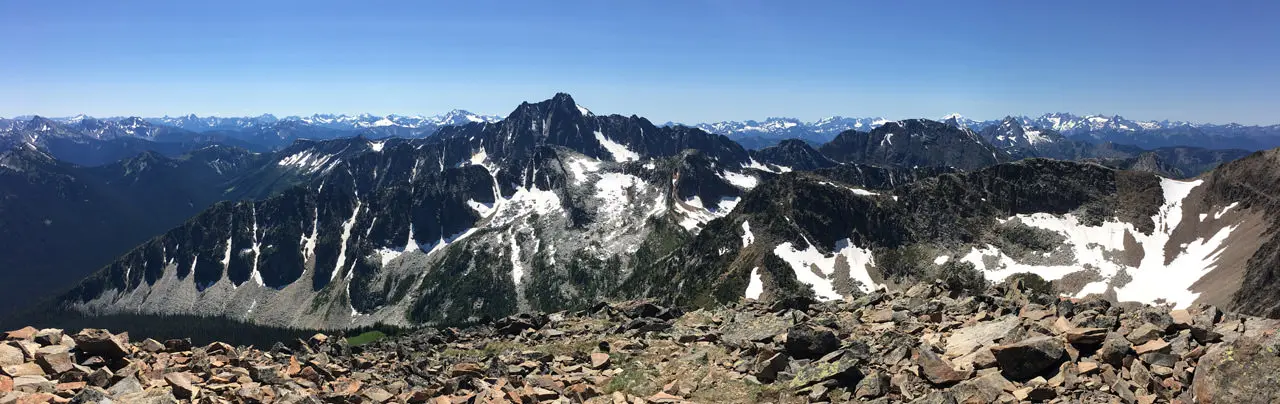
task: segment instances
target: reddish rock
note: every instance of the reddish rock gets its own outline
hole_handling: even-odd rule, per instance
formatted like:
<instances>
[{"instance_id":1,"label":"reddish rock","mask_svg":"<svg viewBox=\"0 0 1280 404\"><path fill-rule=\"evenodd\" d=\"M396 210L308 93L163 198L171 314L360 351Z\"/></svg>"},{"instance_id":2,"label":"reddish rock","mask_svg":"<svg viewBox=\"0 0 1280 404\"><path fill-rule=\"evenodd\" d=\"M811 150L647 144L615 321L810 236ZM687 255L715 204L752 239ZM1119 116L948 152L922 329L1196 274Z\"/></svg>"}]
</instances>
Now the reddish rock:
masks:
<instances>
[{"instance_id":1,"label":"reddish rock","mask_svg":"<svg viewBox=\"0 0 1280 404\"><path fill-rule=\"evenodd\" d=\"M95 356L101 356L105 358L114 359L123 358L131 353L129 347L124 343L122 339L105 330L97 329L85 329L73 336L77 349L88 355Z\"/></svg>"},{"instance_id":2,"label":"reddish rock","mask_svg":"<svg viewBox=\"0 0 1280 404\"><path fill-rule=\"evenodd\" d=\"M44 376L44 371L41 366L33 362L27 362L22 364L6 366L0 368L0 372L8 376L13 377L35 375Z\"/></svg>"},{"instance_id":3,"label":"reddish rock","mask_svg":"<svg viewBox=\"0 0 1280 404\"><path fill-rule=\"evenodd\" d=\"M171 386L175 396L181 399L193 399L199 392L200 388L193 385L193 381L197 381L197 377L187 372L181 372L179 373L169 373L164 375L163 379Z\"/></svg>"},{"instance_id":4,"label":"reddish rock","mask_svg":"<svg viewBox=\"0 0 1280 404\"><path fill-rule=\"evenodd\" d=\"M5 339L12 340L28 340L32 339L39 330L29 326L22 328L17 330L7 331Z\"/></svg>"},{"instance_id":5,"label":"reddish rock","mask_svg":"<svg viewBox=\"0 0 1280 404\"><path fill-rule=\"evenodd\" d=\"M82 389L87 387L87 383L82 381L77 382L70 382L60 383L55 386L55 390L60 392L65 391L73 391Z\"/></svg>"},{"instance_id":6,"label":"reddish rock","mask_svg":"<svg viewBox=\"0 0 1280 404\"><path fill-rule=\"evenodd\" d=\"M610 363L610 355L606 353L593 353L590 355L591 363L591 367L594 369L603 369L608 367Z\"/></svg>"},{"instance_id":7,"label":"reddish rock","mask_svg":"<svg viewBox=\"0 0 1280 404\"><path fill-rule=\"evenodd\" d=\"M342 378L335 381L332 385L332 393L337 396L354 396L360 389L363 383L357 380Z\"/></svg>"},{"instance_id":8,"label":"reddish rock","mask_svg":"<svg viewBox=\"0 0 1280 404\"><path fill-rule=\"evenodd\" d=\"M930 350L923 348L917 348L912 358L915 363L920 366L922 375L925 379L934 384L939 385L950 385L964 380L968 378L968 374L957 371L952 364Z\"/></svg>"},{"instance_id":9,"label":"reddish rock","mask_svg":"<svg viewBox=\"0 0 1280 404\"><path fill-rule=\"evenodd\" d=\"M295 356L289 356L289 363L285 370L285 374L290 377L297 375L301 372L301 367Z\"/></svg>"},{"instance_id":10,"label":"reddish rock","mask_svg":"<svg viewBox=\"0 0 1280 404\"><path fill-rule=\"evenodd\" d=\"M1144 344L1133 347L1134 352L1139 355L1141 355L1150 352L1157 352L1168 351L1170 344L1160 339L1155 339L1146 342Z\"/></svg>"},{"instance_id":11,"label":"reddish rock","mask_svg":"<svg viewBox=\"0 0 1280 404\"><path fill-rule=\"evenodd\" d=\"M64 352L64 353L44 355L37 358L37 363L44 369L47 374L54 375L58 375L69 370L73 369L74 364L73 363L70 354Z\"/></svg>"},{"instance_id":12,"label":"reddish rock","mask_svg":"<svg viewBox=\"0 0 1280 404\"><path fill-rule=\"evenodd\" d=\"M465 362L454 365L451 369L449 377L458 377L466 375L479 376L483 374L483 369L479 364L473 363Z\"/></svg>"},{"instance_id":13,"label":"reddish rock","mask_svg":"<svg viewBox=\"0 0 1280 404\"><path fill-rule=\"evenodd\" d=\"M1100 328L1073 328L1066 331L1066 335L1067 341L1073 344L1086 345L1096 345L1102 343L1106 338L1108 330Z\"/></svg>"},{"instance_id":14,"label":"reddish rock","mask_svg":"<svg viewBox=\"0 0 1280 404\"><path fill-rule=\"evenodd\" d=\"M58 402L59 397L53 394L47 393L37 393L24 396L17 399L13 404L42 404Z\"/></svg>"}]
</instances>

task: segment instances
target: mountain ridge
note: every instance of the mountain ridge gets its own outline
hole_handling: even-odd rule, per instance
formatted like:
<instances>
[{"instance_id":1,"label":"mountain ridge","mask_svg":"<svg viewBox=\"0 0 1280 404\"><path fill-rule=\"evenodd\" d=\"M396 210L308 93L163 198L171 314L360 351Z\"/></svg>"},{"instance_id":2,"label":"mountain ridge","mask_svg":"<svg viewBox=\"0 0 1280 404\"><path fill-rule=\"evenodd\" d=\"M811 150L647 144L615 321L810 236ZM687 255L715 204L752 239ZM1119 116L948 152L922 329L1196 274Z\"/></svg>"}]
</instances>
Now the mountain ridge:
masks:
<instances>
[{"instance_id":1,"label":"mountain ridge","mask_svg":"<svg viewBox=\"0 0 1280 404\"><path fill-rule=\"evenodd\" d=\"M347 138L303 143L271 156L273 167L300 175L300 183L268 199L217 205L107 266L62 299L63 307L87 313L219 314L258 323L297 327L351 327L374 324L460 324L527 311L582 307L599 298L662 298L688 305L736 300L747 288L770 300L806 295L839 300L878 287L906 284L941 265L971 265L1000 280L1016 269L1038 273L1078 294L1111 293L1121 300L1187 305L1196 300L1187 294L1153 295L1134 292L1153 279L1126 285L1125 277L1149 277L1168 263L1141 263L1123 255L1132 238L1151 257L1188 233L1203 231L1205 247L1225 245L1230 256L1249 256L1265 241L1243 242L1231 232L1256 216L1206 199L1200 180L1178 181L1139 171L1122 171L1096 164L1034 159L1013 162L973 130L926 119L894 122L867 132L847 131L846 164L825 167L805 142L789 142L776 153L753 154L728 138L685 126L657 126L642 117L594 114L563 93L539 103L522 103L505 120L450 127L425 140ZM1210 263L1219 259L1199 248L1186 251L1170 250L1168 257ZM1078 240L1075 232L1106 230L1114 243L1094 245ZM1215 301L1248 295L1236 284L1204 296ZM795 171L792 164L817 167L813 172ZM1073 264L1097 268L1091 275Z\"/></svg>"}]
</instances>

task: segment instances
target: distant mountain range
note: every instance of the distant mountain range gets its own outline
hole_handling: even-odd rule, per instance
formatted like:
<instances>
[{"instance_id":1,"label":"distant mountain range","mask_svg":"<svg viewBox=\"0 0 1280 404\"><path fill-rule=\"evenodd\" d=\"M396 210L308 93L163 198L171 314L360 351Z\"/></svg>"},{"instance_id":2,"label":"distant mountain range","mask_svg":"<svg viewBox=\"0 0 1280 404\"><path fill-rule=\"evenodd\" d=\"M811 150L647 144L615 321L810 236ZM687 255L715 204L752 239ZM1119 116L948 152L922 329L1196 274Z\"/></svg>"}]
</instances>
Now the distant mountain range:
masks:
<instances>
[{"instance_id":1,"label":"distant mountain range","mask_svg":"<svg viewBox=\"0 0 1280 404\"><path fill-rule=\"evenodd\" d=\"M269 114L252 117L202 117L195 115L151 118L131 117L94 118L83 115L55 118L24 116L0 120L0 146L10 143L55 138L72 138L81 143L103 140L130 138L162 143L187 143L192 146L213 143L233 145L261 151L281 149L298 139L319 140L358 136L373 138L399 137L418 138L430 136L444 126L459 126L471 123L494 123L502 120L499 116L475 114L464 110L454 110L444 114L429 116L418 115L320 114L279 118ZM1032 133L1052 130L1065 139L1098 144L1112 143L1150 149L1182 146L1218 149L1262 150L1280 146L1280 125L1250 126L1235 124L1197 124L1184 121L1138 121L1116 116L1051 113L1036 117L1012 116L997 120L974 120L955 113L941 117L936 121L979 132L1014 121ZM811 122L782 117L755 120L700 123L692 126L710 133L725 135L748 149L760 149L777 144L786 139L800 139L815 147L835 139L840 133L851 130L866 132L893 121L879 117L848 117L834 116ZM59 157L77 164L103 164L136 154L137 147L127 147L120 153L98 153L105 157L81 161ZM117 146L99 146L103 149L122 149ZM662 126L676 126L681 124L669 122ZM180 151L189 151L192 147L179 147Z\"/></svg>"},{"instance_id":2,"label":"distant mountain range","mask_svg":"<svg viewBox=\"0 0 1280 404\"><path fill-rule=\"evenodd\" d=\"M1250 126L1235 124L1196 124L1183 121L1138 121L1126 119L1121 116L1089 115L1080 116L1068 113L1051 113L1037 117L1017 116L994 120L973 120L957 114L950 114L937 120L951 125L976 130L998 125L1011 118L1023 126L1037 130L1053 130L1070 139L1101 143L1109 142L1151 148L1182 146L1260 150L1280 146L1280 125ZM708 132L725 135L751 149L763 148L777 143L784 139L798 138L814 144L826 143L842 132L849 130L867 131L892 121L879 117L857 118L834 116L807 123L793 118L769 118L763 121L728 121L693 125Z\"/></svg>"},{"instance_id":3,"label":"distant mountain range","mask_svg":"<svg viewBox=\"0 0 1280 404\"><path fill-rule=\"evenodd\" d=\"M274 125L283 122L297 122L331 129L350 130L395 126L410 128L421 128L462 125L473 122L498 122L502 117L477 114L463 110L453 110L446 113L432 116L414 115L410 116L393 114L380 116L369 114L348 115L342 114L314 114L310 116L290 116L279 118L271 114L265 114L253 117L225 117L211 116L201 117L194 114L174 117L170 116L145 118L137 117L116 117L100 118L90 117L82 114L71 117L58 117L46 118L51 122L59 124L74 125L95 121L107 125L118 123L135 126L147 123L172 127L194 132L223 131L243 130L257 127ZM18 123L42 117L32 115L15 117L11 120L0 119L11 123L7 126L0 123L0 130L12 128Z\"/></svg>"}]
</instances>

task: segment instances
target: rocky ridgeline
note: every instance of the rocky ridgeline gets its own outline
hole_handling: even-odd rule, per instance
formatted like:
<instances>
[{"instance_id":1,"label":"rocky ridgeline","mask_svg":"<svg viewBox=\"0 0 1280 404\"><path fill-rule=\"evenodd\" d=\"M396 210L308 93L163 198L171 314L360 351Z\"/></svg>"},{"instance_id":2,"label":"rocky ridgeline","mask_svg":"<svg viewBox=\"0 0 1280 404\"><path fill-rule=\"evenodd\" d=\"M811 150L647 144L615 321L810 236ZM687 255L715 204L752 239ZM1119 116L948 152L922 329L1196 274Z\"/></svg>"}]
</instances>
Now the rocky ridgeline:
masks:
<instances>
[{"instance_id":1,"label":"rocky ridgeline","mask_svg":"<svg viewBox=\"0 0 1280 404\"><path fill-rule=\"evenodd\" d=\"M985 295L966 296L931 283L902 292L876 292L852 301L818 303L796 298L768 306L753 302L687 313L645 302L602 304L584 311L508 317L480 327L421 330L359 346L319 334L308 340L261 349L216 343L196 347L187 340L129 342L129 336L90 328L68 336L59 330L27 328L9 332L0 348L0 404L19 403L195 402L330 403L596 402L601 403L689 402L838 402L853 401L942 403L1039 402L1157 403L1274 402L1280 398L1280 341L1275 320L1241 316L1203 305L1187 310L1116 306L1100 299L1056 299L1011 286L990 287Z\"/></svg>"}]
</instances>

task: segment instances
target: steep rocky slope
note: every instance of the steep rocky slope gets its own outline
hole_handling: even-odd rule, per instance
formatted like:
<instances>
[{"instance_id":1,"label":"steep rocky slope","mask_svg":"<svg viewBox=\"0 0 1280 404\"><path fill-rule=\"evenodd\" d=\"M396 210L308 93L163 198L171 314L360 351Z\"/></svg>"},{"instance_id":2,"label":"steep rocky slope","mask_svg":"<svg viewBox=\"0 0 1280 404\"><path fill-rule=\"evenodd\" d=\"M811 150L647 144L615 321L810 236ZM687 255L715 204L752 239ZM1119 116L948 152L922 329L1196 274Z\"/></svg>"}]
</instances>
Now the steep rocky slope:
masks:
<instances>
[{"instance_id":1,"label":"steep rocky slope","mask_svg":"<svg viewBox=\"0 0 1280 404\"><path fill-rule=\"evenodd\" d=\"M1207 291L1232 290L1238 286L1237 292L1222 299L1230 298L1231 305L1255 314L1271 317L1280 317L1280 256L1280 237L1275 237L1280 228L1280 195L1276 192L1280 187L1280 148L1257 152L1244 158L1226 164L1203 177L1202 204L1232 207L1213 218L1238 223L1234 226L1239 235L1234 232L1228 243L1238 242L1257 246L1256 251L1227 249L1221 254L1230 260L1228 265L1221 265L1211 273L1214 277L1202 281L1198 284Z\"/></svg>"}]
</instances>

